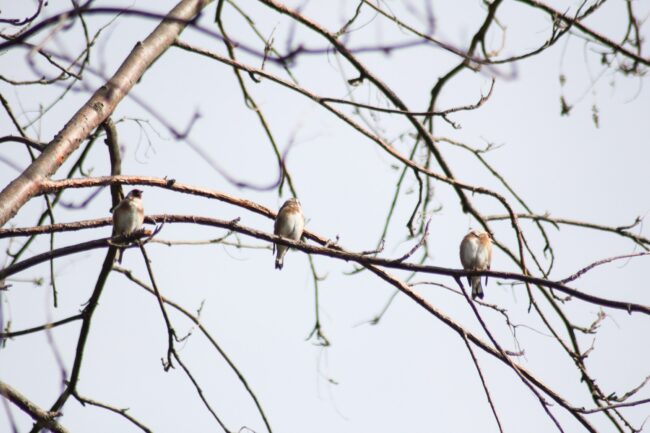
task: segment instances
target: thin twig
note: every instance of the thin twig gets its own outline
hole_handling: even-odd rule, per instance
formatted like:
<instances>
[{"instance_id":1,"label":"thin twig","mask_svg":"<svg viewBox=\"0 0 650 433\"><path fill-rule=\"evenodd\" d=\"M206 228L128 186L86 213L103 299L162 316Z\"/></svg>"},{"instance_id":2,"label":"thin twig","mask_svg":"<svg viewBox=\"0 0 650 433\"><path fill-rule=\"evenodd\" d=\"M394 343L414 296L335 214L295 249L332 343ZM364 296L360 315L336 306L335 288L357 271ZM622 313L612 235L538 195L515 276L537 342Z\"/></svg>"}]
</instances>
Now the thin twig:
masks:
<instances>
[{"instance_id":1,"label":"thin twig","mask_svg":"<svg viewBox=\"0 0 650 433\"><path fill-rule=\"evenodd\" d=\"M176 333L172 325L164 305L163 299L157 286L151 265L151 263L143 243L138 241L138 245L141 251L152 286L154 290L165 322L168 338L167 361L163 362L164 371L168 371L169 369L174 367L172 361L172 356L174 352L174 342L177 338Z\"/></svg>"},{"instance_id":2,"label":"thin twig","mask_svg":"<svg viewBox=\"0 0 650 433\"><path fill-rule=\"evenodd\" d=\"M503 433L503 429L495 407L493 402L482 371L479 365L476 357L466 336L467 335L463 335L463 338L466 345L476 368L488 401L498 426L500 432Z\"/></svg>"},{"instance_id":3,"label":"thin twig","mask_svg":"<svg viewBox=\"0 0 650 433\"><path fill-rule=\"evenodd\" d=\"M12 338L54 328L83 318L83 314L77 314L58 321L22 330L18 331L6 332L0 332L0 340L5 339Z\"/></svg>"},{"instance_id":4,"label":"thin twig","mask_svg":"<svg viewBox=\"0 0 650 433\"><path fill-rule=\"evenodd\" d=\"M73 397L83 405L90 404L88 405L99 407L118 414L123 417L129 421L141 430L147 433L152 433L152 430L150 429L141 422L127 413L128 408L119 408L85 397L80 396L76 391L73 393Z\"/></svg>"},{"instance_id":5,"label":"thin twig","mask_svg":"<svg viewBox=\"0 0 650 433\"><path fill-rule=\"evenodd\" d=\"M650 255L650 251L637 253L622 255L599 260L581 269L574 274L566 278L559 281L559 283L564 284L576 280L587 272L596 267L605 264L618 260L643 256Z\"/></svg>"},{"instance_id":6,"label":"thin twig","mask_svg":"<svg viewBox=\"0 0 650 433\"><path fill-rule=\"evenodd\" d=\"M175 302L164 297L162 297L163 302L178 311L195 324L219 354L226 362L238 378L254 402L262 418L269 433L272 433L272 429L260 402L245 378L234 363L217 342L214 338L201 323L198 317L192 314ZM131 271L121 267L114 265L113 269L121 274L152 295L157 296L154 290L141 280L135 277Z\"/></svg>"}]
</instances>

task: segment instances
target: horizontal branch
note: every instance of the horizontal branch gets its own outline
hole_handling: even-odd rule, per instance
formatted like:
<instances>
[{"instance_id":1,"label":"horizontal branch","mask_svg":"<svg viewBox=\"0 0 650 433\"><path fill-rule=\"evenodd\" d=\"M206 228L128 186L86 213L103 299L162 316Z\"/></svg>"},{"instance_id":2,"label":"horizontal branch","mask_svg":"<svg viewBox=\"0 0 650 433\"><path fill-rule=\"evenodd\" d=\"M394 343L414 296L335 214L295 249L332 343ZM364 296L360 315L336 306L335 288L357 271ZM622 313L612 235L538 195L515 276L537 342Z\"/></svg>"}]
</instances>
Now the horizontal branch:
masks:
<instances>
[{"instance_id":1,"label":"horizontal branch","mask_svg":"<svg viewBox=\"0 0 650 433\"><path fill-rule=\"evenodd\" d=\"M68 433L68 430L59 424L55 419L59 414L57 413L48 412L36 405L19 392L4 382L0 381L0 394L18 407L33 419L38 422L51 431L57 433Z\"/></svg>"},{"instance_id":2,"label":"horizontal branch","mask_svg":"<svg viewBox=\"0 0 650 433\"><path fill-rule=\"evenodd\" d=\"M416 116L446 116L457 112L474 110L480 107L491 97L496 79L492 79L490 88L487 95L481 95L479 101L473 104L469 104L439 111L410 112L405 110L387 108L361 103L354 101L329 97L321 97L319 100L320 103L325 103L330 102L338 104L349 105L353 106L357 108L362 108L374 111L392 114L398 114Z\"/></svg>"},{"instance_id":3,"label":"horizontal branch","mask_svg":"<svg viewBox=\"0 0 650 433\"><path fill-rule=\"evenodd\" d=\"M639 218L633 223L628 226L615 227L570 219L553 217L549 215L527 214L521 213L523 214L517 214L517 218L522 219L530 219L536 221L540 221L547 222L556 226L560 224L567 225L614 233L629 238L648 249L650 246L650 238L636 235L627 231L640 223L641 219ZM485 221L496 221L505 220L510 221L510 215L490 215L485 217Z\"/></svg>"},{"instance_id":4,"label":"horizontal branch","mask_svg":"<svg viewBox=\"0 0 650 433\"><path fill-rule=\"evenodd\" d=\"M609 410L612 409L616 409L624 407L630 407L642 405L650 403L650 398L639 400L638 401L617 403L602 407L599 407L591 409L580 408L576 409L579 413L586 414L591 414Z\"/></svg>"},{"instance_id":5,"label":"horizontal branch","mask_svg":"<svg viewBox=\"0 0 650 433\"><path fill-rule=\"evenodd\" d=\"M41 225L33 227L17 228L9 228L11 229L0 228L0 238L26 237L36 235L63 232L75 231L106 226L112 224L112 217L107 217L105 218L75 222L73 223L58 223L50 225Z\"/></svg>"},{"instance_id":6,"label":"horizontal branch","mask_svg":"<svg viewBox=\"0 0 650 433\"><path fill-rule=\"evenodd\" d=\"M111 237L106 237L64 247L50 250L44 253L39 254L9 266L0 270L0 280L1 280L17 273L46 261L80 252L112 246L113 242ZM138 233L132 236L115 238L114 241L118 243L125 243L124 240L145 237L146 233Z\"/></svg>"},{"instance_id":7,"label":"horizontal branch","mask_svg":"<svg viewBox=\"0 0 650 433\"><path fill-rule=\"evenodd\" d=\"M243 199L221 192L178 182L174 179L166 179L154 177L140 176L105 176L90 178L54 180L47 180L42 182L41 189L42 194L52 193L69 188L75 189L99 186L107 186L116 184L127 185L149 186L158 187L181 193L214 199L237 206L267 217L274 218L276 214L267 208L249 200ZM4 230L0 229L0 236Z\"/></svg>"},{"instance_id":8,"label":"horizontal branch","mask_svg":"<svg viewBox=\"0 0 650 433\"><path fill-rule=\"evenodd\" d=\"M0 332L0 340L10 338L16 337L41 331L54 328L74 321L82 319L83 315L78 313L77 315L71 316L61 320L30 328L18 331L8 332Z\"/></svg>"},{"instance_id":9,"label":"horizontal branch","mask_svg":"<svg viewBox=\"0 0 650 433\"><path fill-rule=\"evenodd\" d=\"M26 137L7 135L9 136L0 137L0 143L7 142L17 142L22 143L35 149L39 151L44 151L45 144L32 140Z\"/></svg>"},{"instance_id":10,"label":"horizontal branch","mask_svg":"<svg viewBox=\"0 0 650 433\"><path fill-rule=\"evenodd\" d=\"M146 222L184 222L224 228L268 241L292 246L305 252L335 257L345 260L351 260L361 264L387 282L400 290L431 314L461 335L467 335L467 338L483 350L510 366L509 360L503 359L503 355L431 305L408 286L375 265L448 275L454 277L459 276L487 274L460 270L420 266L346 252L337 247L321 248L300 242L295 242L239 225L236 221L223 221L204 217L175 215L147 216ZM178 183L171 180L120 176L111 178L85 179L70 181L48 181L44 186L51 192L67 188L96 186L100 184L108 185L113 183L156 186L180 192L222 200L245 209L271 218L275 218L275 213L251 201L243 200L221 193ZM521 366L517 366L518 370L537 387L566 409L583 425L592 433L596 430L560 396ZM96 227L110 224L110 218L90 222L72 223L57 225L60 230L76 230L84 227ZM47 233L49 229L45 226L26 229L0 229L2 235L15 231L24 235L34 232ZM322 245L329 244L328 239L307 231L304 236ZM107 239L98 241L107 243ZM440 269L445 272L435 272Z\"/></svg>"},{"instance_id":11,"label":"horizontal branch","mask_svg":"<svg viewBox=\"0 0 650 433\"><path fill-rule=\"evenodd\" d=\"M364 266L372 265L403 270L447 276L455 278L471 276L486 276L502 279L529 283L553 289L587 302L615 309L625 310L629 313L636 312L650 315L650 307L638 304L607 299L584 293L560 283L532 276L509 272L493 271L472 271L428 265L405 263L399 260L369 256L344 250L338 246L322 247L283 238L239 224L238 220L226 220L190 215L164 215L148 215L144 221L151 223L188 223L221 228L230 230L266 241L287 245L310 254L316 254L355 262ZM0 270L0 280L27 268L51 259L75 253L109 246L110 238L102 238L49 251L19 262ZM58 228L77 230L77 226L94 227L110 224L110 219L105 219L75 223L57 224ZM5 236L13 230L23 233L33 234L28 227L19 229L0 229L0 235ZM325 238L305 230L305 236L320 243L326 243ZM54 226L33 227L34 232L49 233Z\"/></svg>"}]
</instances>

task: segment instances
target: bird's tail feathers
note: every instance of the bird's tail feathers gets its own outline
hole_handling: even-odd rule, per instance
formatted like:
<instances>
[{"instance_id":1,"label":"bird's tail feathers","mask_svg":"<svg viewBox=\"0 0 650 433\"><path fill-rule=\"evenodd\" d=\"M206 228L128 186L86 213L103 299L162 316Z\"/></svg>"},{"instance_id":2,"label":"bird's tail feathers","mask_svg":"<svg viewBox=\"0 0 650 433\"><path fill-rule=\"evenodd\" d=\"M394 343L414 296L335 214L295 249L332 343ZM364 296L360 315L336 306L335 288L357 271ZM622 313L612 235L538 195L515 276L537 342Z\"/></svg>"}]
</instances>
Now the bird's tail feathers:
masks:
<instances>
[{"instance_id":1,"label":"bird's tail feathers","mask_svg":"<svg viewBox=\"0 0 650 433\"><path fill-rule=\"evenodd\" d=\"M481 283L481 278L480 276L478 277L472 277L471 279L472 291L472 298L475 299L477 298L482 299L484 295L483 290Z\"/></svg>"},{"instance_id":2,"label":"bird's tail feathers","mask_svg":"<svg viewBox=\"0 0 650 433\"><path fill-rule=\"evenodd\" d=\"M288 248L285 246L281 245L277 245L276 248L276 253L275 268L281 270L283 266L283 260Z\"/></svg>"}]
</instances>

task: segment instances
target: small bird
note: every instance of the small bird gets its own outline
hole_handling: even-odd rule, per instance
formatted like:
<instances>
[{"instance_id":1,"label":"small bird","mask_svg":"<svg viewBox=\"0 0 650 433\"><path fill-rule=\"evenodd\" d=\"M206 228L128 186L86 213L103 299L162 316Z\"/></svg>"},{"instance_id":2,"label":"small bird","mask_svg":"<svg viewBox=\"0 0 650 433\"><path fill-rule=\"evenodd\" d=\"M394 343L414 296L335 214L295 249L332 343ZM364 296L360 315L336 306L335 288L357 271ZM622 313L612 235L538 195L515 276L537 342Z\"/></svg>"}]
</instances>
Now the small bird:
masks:
<instances>
[{"instance_id":1,"label":"small bird","mask_svg":"<svg viewBox=\"0 0 650 433\"><path fill-rule=\"evenodd\" d=\"M142 202L142 190L134 189L129 192L127 196L123 199L112 209L113 219L113 229L112 236L121 236L130 235L140 230L144 221L144 210ZM117 257L118 263L121 263L124 248L119 248Z\"/></svg>"},{"instance_id":2,"label":"small bird","mask_svg":"<svg viewBox=\"0 0 650 433\"><path fill-rule=\"evenodd\" d=\"M301 239L305 224L305 219L301 209L299 200L295 198L289 198L282 206L278 212L274 226L274 234L286 238L297 241ZM275 268L282 269L284 256L289 247L279 244L273 246L277 249L276 253Z\"/></svg>"},{"instance_id":3,"label":"small bird","mask_svg":"<svg viewBox=\"0 0 650 433\"><path fill-rule=\"evenodd\" d=\"M490 235L485 231L478 229L471 230L463 239L460 245L460 260L465 270L489 270L491 265L492 251L492 243ZM484 295L480 276L468 277L468 281L471 285L472 289L472 298L475 299L477 297L482 299ZM486 276L486 285L488 280Z\"/></svg>"}]
</instances>

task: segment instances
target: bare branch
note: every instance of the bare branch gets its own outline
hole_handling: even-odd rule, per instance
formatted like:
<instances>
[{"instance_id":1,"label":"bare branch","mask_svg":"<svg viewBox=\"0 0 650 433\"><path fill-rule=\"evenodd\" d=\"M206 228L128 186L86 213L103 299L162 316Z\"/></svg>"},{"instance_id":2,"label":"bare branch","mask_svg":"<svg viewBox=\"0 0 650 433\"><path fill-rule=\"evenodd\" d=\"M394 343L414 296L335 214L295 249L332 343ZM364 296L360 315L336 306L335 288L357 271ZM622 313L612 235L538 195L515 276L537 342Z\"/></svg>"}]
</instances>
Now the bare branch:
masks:
<instances>
[{"instance_id":1,"label":"bare branch","mask_svg":"<svg viewBox=\"0 0 650 433\"><path fill-rule=\"evenodd\" d=\"M609 410L614 409L625 407L630 407L637 406L650 403L650 398L645 399L631 402L625 402L613 404L606 406L591 409L579 408L574 409L580 413L587 414L591 414Z\"/></svg>"},{"instance_id":2,"label":"bare branch","mask_svg":"<svg viewBox=\"0 0 650 433\"><path fill-rule=\"evenodd\" d=\"M82 314L77 314L58 321L22 330L18 331L6 332L0 332L0 344L3 339L7 339L29 334L46 330L54 328L74 321L82 319Z\"/></svg>"},{"instance_id":3,"label":"bare branch","mask_svg":"<svg viewBox=\"0 0 650 433\"><path fill-rule=\"evenodd\" d=\"M584 25L580 20L569 17L568 16L537 0L516 0L518 1L532 6L545 12L554 19L559 19L566 23L571 25L615 51L621 54L647 66L650 66L650 59L644 58L621 45L600 34Z\"/></svg>"},{"instance_id":4,"label":"bare branch","mask_svg":"<svg viewBox=\"0 0 650 433\"><path fill-rule=\"evenodd\" d=\"M473 362L477 370L481 382L491 409L497 424L500 432L503 433L504 431L497 413L488 388L482 371L479 365L476 357L470 344L465 335L463 335L463 338L467 347Z\"/></svg>"},{"instance_id":5,"label":"bare branch","mask_svg":"<svg viewBox=\"0 0 650 433\"><path fill-rule=\"evenodd\" d=\"M147 254L143 243L138 241L138 245L141 251L152 286L155 293L165 322L168 338L167 361L162 363L166 371L174 367L172 361L172 356L175 350L174 347L174 341L178 338L172 325L164 305L163 299L157 286L151 266L151 262Z\"/></svg>"},{"instance_id":6,"label":"bare branch","mask_svg":"<svg viewBox=\"0 0 650 433\"><path fill-rule=\"evenodd\" d=\"M0 143L9 142L19 142L27 145L39 151L43 151L45 144L37 142L26 137L18 136L13 136L9 135L9 136L0 137Z\"/></svg>"},{"instance_id":7,"label":"bare branch","mask_svg":"<svg viewBox=\"0 0 650 433\"><path fill-rule=\"evenodd\" d=\"M0 382L0 395L1 395L13 403L26 413L41 425L56 433L67 433L68 431L56 421L56 417L58 417L59 413L55 411L48 412L39 407L9 385L1 381Z\"/></svg>"},{"instance_id":8,"label":"bare branch","mask_svg":"<svg viewBox=\"0 0 650 433\"><path fill-rule=\"evenodd\" d=\"M141 430L147 433L152 433L152 431L142 423L127 413L129 409L127 408L123 408L121 409L86 397L80 396L77 391L73 391L73 395L76 400L83 405L87 404L93 406L99 407L118 414L129 421Z\"/></svg>"},{"instance_id":9,"label":"bare branch","mask_svg":"<svg viewBox=\"0 0 650 433\"><path fill-rule=\"evenodd\" d=\"M630 229L637 226L642 221L639 217L631 224L618 227L608 226L570 219L551 217L550 215L518 214L517 217L521 219L529 219L551 223L557 227L559 224L586 228L613 233L631 239L646 250L650 250L650 239L642 236L629 233ZM510 220L508 215L491 215L484 218L488 221Z\"/></svg>"},{"instance_id":10,"label":"bare branch","mask_svg":"<svg viewBox=\"0 0 650 433\"><path fill-rule=\"evenodd\" d=\"M644 252L617 256L604 259L595 262L580 270L574 274L566 278L559 281L559 283L564 284L576 280L587 272L596 267L605 264L613 262L618 260L650 255L650 251L648 252Z\"/></svg>"},{"instance_id":11,"label":"bare branch","mask_svg":"<svg viewBox=\"0 0 650 433\"><path fill-rule=\"evenodd\" d=\"M175 302L164 297L161 297L163 302L178 311L195 324L233 371L237 376L240 381L253 400L262 418L269 433L272 433L272 430L260 402L243 375L239 370L234 363L217 342L214 338L201 323L198 317L192 314ZM135 277L131 271L118 266L114 266L114 270L120 273L146 291L154 296L158 296L155 291L141 280Z\"/></svg>"},{"instance_id":12,"label":"bare branch","mask_svg":"<svg viewBox=\"0 0 650 433\"><path fill-rule=\"evenodd\" d=\"M41 155L23 173L0 192L0 228L31 198L39 192L40 182L52 175L89 134L103 122L113 111L118 104L153 63L169 46L185 27L181 22L163 21L142 43L138 43L113 77L92 96L48 145ZM168 15L176 19L187 20L193 18L211 0L182 0Z\"/></svg>"}]
</instances>

